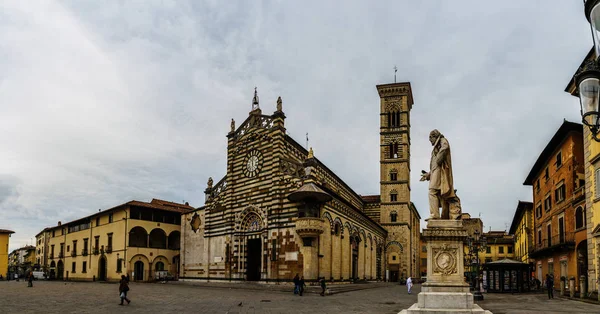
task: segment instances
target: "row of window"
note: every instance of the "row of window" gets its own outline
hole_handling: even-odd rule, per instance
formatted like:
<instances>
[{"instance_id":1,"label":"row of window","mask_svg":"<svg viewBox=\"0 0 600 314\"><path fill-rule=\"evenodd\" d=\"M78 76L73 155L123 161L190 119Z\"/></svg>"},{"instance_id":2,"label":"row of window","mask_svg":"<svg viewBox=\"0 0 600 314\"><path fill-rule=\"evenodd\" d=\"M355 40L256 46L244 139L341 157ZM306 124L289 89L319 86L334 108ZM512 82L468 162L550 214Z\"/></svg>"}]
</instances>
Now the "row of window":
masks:
<instances>
[{"instance_id":1,"label":"row of window","mask_svg":"<svg viewBox=\"0 0 600 314\"><path fill-rule=\"evenodd\" d=\"M67 245L66 250L67 253L71 252L73 256L77 256L77 246L78 240L73 240L72 245L72 251L71 246ZM100 235L94 237L94 242L95 246L92 249L94 254L98 254L100 247ZM88 238L83 238L83 249L80 255L87 255L91 252L88 251ZM112 246L113 233L107 233L107 249L111 250ZM64 243L60 243L60 255L64 257ZM55 250L54 249L55 245L51 245L51 258L53 258Z\"/></svg>"},{"instance_id":2,"label":"row of window","mask_svg":"<svg viewBox=\"0 0 600 314\"><path fill-rule=\"evenodd\" d=\"M556 156L556 160L555 164L557 169L561 167L562 165L562 154L560 151ZM549 167L546 167L545 171L544 172L544 178L546 182L549 180ZM541 188L540 187L540 181L541 180L537 179L535 189L539 192Z\"/></svg>"},{"instance_id":3,"label":"row of window","mask_svg":"<svg viewBox=\"0 0 600 314\"><path fill-rule=\"evenodd\" d=\"M60 230L62 232L57 236L62 236L66 234L68 229L69 234L75 232L89 229L91 227L91 223L90 222L86 222L78 225L69 226L66 230L64 227ZM112 223L113 221L113 214L111 213L109 214L108 215L108 223ZM101 217L97 217L96 220L96 226L100 226ZM57 229L53 230L52 231L52 237L57 237L56 233ZM41 245L41 238L38 242L38 245Z\"/></svg>"},{"instance_id":4,"label":"row of window","mask_svg":"<svg viewBox=\"0 0 600 314\"><path fill-rule=\"evenodd\" d=\"M122 260L124 260L120 258L118 260L117 258L116 272L121 274L122 270ZM82 264L82 268L81 273L87 273L87 261L83 261ZM157 270L164 270L164 265L162 262L158 262L157 265L156 266ZM76 267L76 262L72 262L72 266L71 273L75 274L77 270ZM159 266L158 264L162 264ZM157 269L160 268L162 269Z\"/></svg>"}]
</instances>

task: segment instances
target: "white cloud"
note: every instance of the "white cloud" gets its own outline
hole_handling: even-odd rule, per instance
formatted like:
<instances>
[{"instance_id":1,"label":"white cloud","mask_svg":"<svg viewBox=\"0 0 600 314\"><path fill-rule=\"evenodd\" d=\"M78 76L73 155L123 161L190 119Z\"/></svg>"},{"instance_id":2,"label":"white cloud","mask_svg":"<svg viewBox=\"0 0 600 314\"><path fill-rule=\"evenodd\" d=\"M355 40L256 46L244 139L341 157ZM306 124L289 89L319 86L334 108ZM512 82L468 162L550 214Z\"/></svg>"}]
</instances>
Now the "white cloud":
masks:
<instances>
[{"instance_id":1,"label":"white cloud","mask_svg":"<svg viewBox=\"0 0 600 314\"><path fill-rule=\"evenodd\" d=\"M423 216L427 216L426 184L418 182L419 171L428 167L430 148L426 134L435 127L447 136L452 146L455 176L464 209L476 216L481 212L485 224L499 230L510 222L518 199L531 199L530 189L521 185L532 164L564 118L578 122L577 100L561 91L592 44L581 3L550 2L543 6L513 1L487 5L474 1L418 3L412 1L366 2L254 2L186 1L69 2L0 2L0 144L0 227L15 229L11 248L24 244L44 226L71 219L133 199L146 200L155 197L201 205L207 176L218 178L225 173L225 139L231 117L241 124L249 110L254 86L258 86L263 112L273 112L277 96L282 95L288 132L302 144L308 131L315 154L360 194L378 193L378 96L374 85L392 81L394 64L398 66L398 81L411 81L415 102L412 114L412 198Z\"/></svg>"}]
</instances>

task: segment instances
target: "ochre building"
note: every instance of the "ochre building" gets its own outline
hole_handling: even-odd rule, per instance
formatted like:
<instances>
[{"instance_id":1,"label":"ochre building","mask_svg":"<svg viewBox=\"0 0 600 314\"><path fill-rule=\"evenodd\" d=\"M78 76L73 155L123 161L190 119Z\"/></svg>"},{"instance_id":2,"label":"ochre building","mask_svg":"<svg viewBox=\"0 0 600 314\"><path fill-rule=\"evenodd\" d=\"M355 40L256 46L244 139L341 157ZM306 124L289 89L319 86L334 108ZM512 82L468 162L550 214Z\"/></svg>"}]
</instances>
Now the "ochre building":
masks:
<instances>
[{"instance_id":1,"label":"ochre building","mask_svg":"<svg viewBox=\"0 0 600 314\"><path fill-rule=\"evenodd\" d=\"M535 260L535 270L536 278L543 282L547 273L553 275L556 289L560 288L561 278L565 277L567 286L571 277L575 277L575 290L579 292L579 284L580 276L586 276L588 272L587 245L587 237L585 225L585 189L583 139L583 128L581 124L564 121L536 161L524 183L533 187L534 225L533 223L534 242L528 256Z\"/></svg>"},{"instance_id":2,"label":"ochre building","mask_svg":"<svg viewBox=\"0 0 600 314\"><path fill-rule=\"evenodd\" d=\"M278 98L275 112L270 115L263 115L256 92L248 118L236 128L234 120L228 135L226 175L214 182L211 177L207 185L205 206L182 215L181 280L217 280L290 281L297 273L309 281L321 278L336 281L347 281L384 279L393 281L410 276L419 278L419 214L410 200L410 114L413 101L409 82L376 86L380 97L379 109L380 121L380 195L360 196L315 156L312 149L308 151L286 133L282 100ZM378 143L371 143L374 150Z\"/></svg>"},{"instance_id":3,"label":"ochre building","mask_svg":"<svg viewBox=\"0 0 600 314\"><path fill-rule=\"evenodd\" d=\"M533 215L533 202L519 201L508 233L514 236L514 246L515 260L528 264L533 263L533 259L530 259L529 252L533 247L534 234Z\"/></svg>"},{"instance_id":4,"label":"ochre building","mask_svg":"<svg viewBox=\"0 0 600 314\"><path fill-rule=\"evenodd\" d=\"M14 233L14 231L4 229L0 229L0 274L3 278L7 278L8 272L8 267L9 243L10 235Z\"/></svg>"},{"instance_id":5,"label":"ochre building","mask_svg":"<svg viewBox=\"0 0 600 314\"><path fill-rule=\"evenodd\" d=\"M50 279L69 280L83 280L118 281L122 275L129 275L132 281L153 281L157 273L166 271L176 276L179 270L179 258L181 214L195 209L189 205L154 199L150 202L131 201L103 211L66 223L44 229L36 237L37 268L44 270Z\"/></svg>"}]
</instances>

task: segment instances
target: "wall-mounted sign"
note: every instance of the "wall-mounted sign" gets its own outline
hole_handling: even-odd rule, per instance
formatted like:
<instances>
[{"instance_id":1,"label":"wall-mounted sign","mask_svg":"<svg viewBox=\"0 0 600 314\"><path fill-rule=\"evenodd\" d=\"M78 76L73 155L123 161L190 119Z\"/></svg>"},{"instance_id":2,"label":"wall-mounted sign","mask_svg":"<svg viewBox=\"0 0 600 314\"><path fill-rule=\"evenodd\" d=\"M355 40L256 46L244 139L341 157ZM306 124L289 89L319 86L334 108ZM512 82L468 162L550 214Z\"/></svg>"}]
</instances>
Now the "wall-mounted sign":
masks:
<instances>
[{"instance_id":1,"label":"wall-mounted sign","mask_svg":"<svg viewBox=\"0 0 600 314\"><path fill-rule=\"evenodd\" d=\"M298 261L298 253L297 251L295 252L286 252L285 255L285 261Z\"/></svg>"}]
</instances>

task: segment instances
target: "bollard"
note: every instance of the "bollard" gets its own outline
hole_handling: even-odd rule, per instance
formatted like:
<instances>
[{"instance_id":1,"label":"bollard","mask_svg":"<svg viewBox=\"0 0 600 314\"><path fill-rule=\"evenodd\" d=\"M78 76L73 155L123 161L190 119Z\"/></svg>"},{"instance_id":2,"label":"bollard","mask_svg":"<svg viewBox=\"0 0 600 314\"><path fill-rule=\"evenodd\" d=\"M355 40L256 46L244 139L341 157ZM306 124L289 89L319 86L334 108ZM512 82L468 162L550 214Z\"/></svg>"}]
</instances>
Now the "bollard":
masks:
<instances>
[{"instance_id":1,"label":"bollard","mask_svg":"<svg viewBox=\"0 0 600 314\"><path fill-rule=\"evenodd\" d=\"M580 277L580 298L583 299L587 296L587 280L586 276L582 275Z\"/></svg>"},{"instance_id":2,"label":"bollard","mask_svg":"<svg viewBox=\"0 0 600 314\"><path fill-rule=\"evenodd\" d=\"M564 276L561 276L560 281L560 296L564 296L565 293L566 279Z\"/></svg>"},{"instance_id":3,"label":"bollard","mask_svg":"<svg viewBox=\"0 0 600 314\"><path fill-rule=\"evenodd\" d=\"M575 295L575 280L574 276L571 276L569 280L569 294L572 299Z\"/></svg>"}]
</instances>

